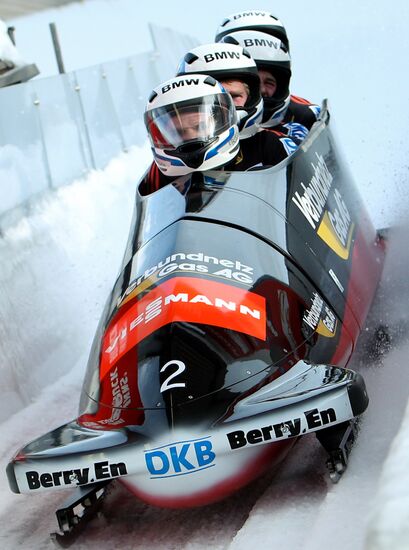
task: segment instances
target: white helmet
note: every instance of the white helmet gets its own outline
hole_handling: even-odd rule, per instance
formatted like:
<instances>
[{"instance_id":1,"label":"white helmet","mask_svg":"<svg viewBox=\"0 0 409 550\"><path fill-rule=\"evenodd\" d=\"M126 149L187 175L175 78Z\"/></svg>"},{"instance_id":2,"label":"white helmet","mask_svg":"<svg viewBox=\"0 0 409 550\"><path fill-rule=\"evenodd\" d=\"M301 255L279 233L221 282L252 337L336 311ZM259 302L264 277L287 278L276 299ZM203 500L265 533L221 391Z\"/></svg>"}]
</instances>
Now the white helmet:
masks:
<instances>
[{"instance_id":1,"label":"white helmet","mask_svg":"<svg viewBox=\"0 0 409 550\"><path fill-rule=\"evenodd\" d=\"M222 22L217 31L215 38L216 42L220 41L224 36L233 32L244 30L253 30L266 33L281 40L289 51L289 43L287 34L283 23L277 18L269 12L257 10L241 12L230 15Z\"/></svg>"},{"instance_id":2,"label":"white helmet","mask_svg":"<svg viewBox=\"0 0 409 550\"><path fill-rule=\"evenodd\" d=\"M221 167L234 158L239 150L237 115L233 100L220 83L213 78L206 75L194 74L186 76L179 76L162 83L151 92L145 111L144 120L152 146L152 150L155 161L161 171L168 176L181 176L196 171L204 171Z\"/></svg>"},{"instance_id":3,"label":"white helmet","mask_svg":"<svg viewBox=\"0 0 409 550\"><path fill-rule=\"evenodd\" d=\"M247 84L249 88L249 94L244 107L236 106L238 117L239 137L244 140L258 132L258 125L262 122L263 108L263 102L260 91L260 80L255 62L248 51L235 44L213 43L194 48L188 52L180 63L177 73L179 75L186 75L192 73L200 73L209 75L222 82L229 80L238 80Z\"/></svg>"},{"instance_id":4,"label":"white helmet","mask_svg":"<svg viewBox=\"0 0 409 550\"><path fill-rule=\"evenodd\" d=\"M277 83L277 89L272 97L263 96L264 106L264 112L261 127L272 127L277 125L283 120L290 102L290 90L289 88L291 76L291 57L284 43L279 39L258 31L249 31L245 30L232 33L222 38L222 43L227 43L239 45L247 49L256 63L258 70L265 70L270 72L274 77Z\"/></svg>"}]
</instances>

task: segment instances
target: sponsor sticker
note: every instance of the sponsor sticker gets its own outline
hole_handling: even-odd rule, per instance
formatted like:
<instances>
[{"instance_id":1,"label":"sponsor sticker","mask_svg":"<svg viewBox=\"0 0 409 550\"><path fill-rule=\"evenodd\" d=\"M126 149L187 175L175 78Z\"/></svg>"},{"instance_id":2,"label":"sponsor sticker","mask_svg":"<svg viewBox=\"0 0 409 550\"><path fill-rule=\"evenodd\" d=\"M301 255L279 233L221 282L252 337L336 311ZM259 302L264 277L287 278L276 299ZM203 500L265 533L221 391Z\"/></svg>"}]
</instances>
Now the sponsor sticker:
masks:
<instances>
[{"instance_id":1,"label":"sponsor sticker","mask_svg":"<svg viewBox=\"0 0 409 550\"><path fill-rule=\"evenodd\" d=\"M247 286L253 285L254 279L254 268L245 264L240 261L210 256L201 252L193 253L175 253L167 257L149 268L129 285L125 292L119 299L117 305L124 304L151 286L156 282L169 276L178 273L189 274L187 273L202 274L212 277L237 282Z\"/></svg>"},{"instance_id":2,"label":"sponsor sticker","mask_svg":"<svg viewBox=\"0 0 409 550\"><path fill-rule=\"evenodd\" d=\"M271 17L267 12L261 11L250 11L248 12L243 12L233 15L233 20L241 19L242 18L259 16L262 17L267 17L265 18Z\"/></svg>"},{"instance_id":3,"label":"sponsor sticker","mask_svg":"<svg viewBox=\"0 0 409 550\"><path fill-rule=\"evenodd\" d=\"M195 78L186 78L186 79L173 82L162 87L162 93L164 94L171 90L186 86L199 85L199 79Z\"/></svg>"},{"instance_id":4,"label":"sponsor sticker","mask_svg":"<svg viewBox=\"0 0 409 550\"><path fill-rule=\"evenodd\" d=\"M262 39L254 38L256 39L249 38L248 39L244 39L243 44L245 48L254 47L263 47L272 48L276 50L280 50L281 42L277 39L270 38L268 39Z\"/></svg>"},{"instance_id":5,"label":"sponsor sticker","mask_svg":"<svg viewBox=\"0 0 409 550\"><path fill-rule=\"evenodd\" d=\"M353 229L354 225L351 221L351 217L339 191L335 188L334 195L336 206L333 210L329 210L325 212L317 232L321 239L340 257L345 260L348 259L349 255Z\"/></svg>"},{"instance_id":6,"label":"sponsor sticker","mask_svg":"<svg viewBox=\"0 0 409 550\"><path fill-rule=\"evenodd\" d=\"M206 63L207 63L220 60L231 59L235 60L236 59L240 59L242 53L238 52L224 51L223 52L219 52L211 53L204 55L204 59Z\"/></svg>"},{"instance_id":7,"label":"sponsor sticker","mask_svg":"<svg viewBox=\"0 0 409 550\"><path fill-rule=\"evenodd\" d=\"M100 375L102 379L120 357L151 333L167 324L178 321L205 324L226 328L253 336L262 340L266 340L266 313L265 298L249 291L222 283L195 278L185 277L174 277L164 282L156 287L131 307L111 326L107 330L103 339Z\"/></svg>"},{"instance_id":8,"label":"sponsor sticker","mask_svg":"<svg viewBox=\"0 0 409 550\"><path fill-rule=\"evenodd\" d=\"M322 307L324 302L322 298L316 293L313 294L311 309L305 312L303 318L303 322L307 324L311 329L315 330L320 320Z\"/></svg>"},{"instance_id":9,"label":"sponsor sticker","mask_svg":"<svg viewBox=\"0 0 409 550\"><path fill-rule=\"evenodd\" d=\"M260 444L272 440L277 440L299 436L307 430L316 430L328 424L331 424L337 421L336 411L332 408L321 410L316 408L304 412L301 417L292 418L278 424L273 424L246 431L240 430L236 430L226 434L231 449L234 450L250 445Z\"/></svg>"},{"instance_id":10,"label":"sponsor sticker","mask_svg":"<svg viewBox=\"0 0 409 550\"><path fill-rule=\"evenodd\" d=\"M122 375L118 372L118 368L114 367L109 374L109 382L111 397L111 408L107 408L103 407L98 416L91 421L81 419L81 425L92 428L100 428L100 426L116 426L125 423L125 419L122 417L124 410L130 407L132 403L132 398L129 383L128 373L125 371ZM103 418L99 418L100 415L107 412L109 413L109 417ZM89 415L85 415L86 419Z\"/></svg>"},{"instance_id":11,"label":"sponsor sticker","mask_svg":"<svg viewBox=\"0 0 409 550\"><path fill-rule=\"evenodd\" d=\"M313 175L307 186L302 182L303 193L295 192L292 200L321 239L340 257L345 260L349 257L354 226L349 212L340 192L337 188L333 188L333 201L331 201L331 207L326 207L328 197L332 189L333 177L326 164L323 156L316 152L317 164L311 163L313 168Z\"/></svg>"},{"instance_id":12,"label":"sponsor sticker","mask_svg":"<svg viewBox=\"0 0 409 550\"><path fill-rule=\"evenodd\" d=\"M320 319L316 332L325 337L330 338L334 337L336 332L337 325L337 321L335 315L328 307L329 306L324 305L325 318Z\"/></svg>"},{"instance_id":13,"label":"sponsor sticker","mask_svg":"<svg viewBox=\"0 0 409 550\"><path fill-rule=\"evenodd\" d=\"M69 470L62 470L50 472L39 472L35 470L29 471L25 473L28 487L31 491L42 488L49 488L61 486L82 485L103 480L117 477L127 475L127 468L125 462L115 463L110 463L107 461L101 461L93 464L92 468L88 467Z\"/></svg>"},{"instance_id":14,"label":"sponsor sticker","mask_svg":"<svg viewBox=\"0 0 409 550\"><path fill-rule=\"evenodd\" d=\"M304 313L303 320L308 326L319 334L325 337L332 337L335 335L337 322L335 315L327 305L325 304L323 299L315 292L313 295L311 308Z\"/></svg>"},{"instance_id":15,"label":"sponsor sticker","mask_svg":"<svg viewBox=\"0 0 409 550\"><path fill-rule=\"evenodd\" d=\"M173 443L151 450L145 452L145 460L147 469L152 479L157 479L192 474L205 469L215 466L216 455L212 448L211 436L204 438Z\"/></svg>"}]
</instances>

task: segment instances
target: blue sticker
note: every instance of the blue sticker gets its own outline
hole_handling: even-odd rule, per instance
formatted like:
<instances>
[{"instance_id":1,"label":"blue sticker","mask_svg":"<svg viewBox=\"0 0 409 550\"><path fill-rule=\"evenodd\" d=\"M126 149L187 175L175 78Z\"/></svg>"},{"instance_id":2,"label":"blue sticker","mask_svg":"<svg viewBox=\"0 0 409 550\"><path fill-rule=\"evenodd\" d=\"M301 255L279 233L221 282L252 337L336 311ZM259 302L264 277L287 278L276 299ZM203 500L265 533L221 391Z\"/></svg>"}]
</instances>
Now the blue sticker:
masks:
<instances>
[{"instance_id":1,"label":"blue sticker","mask_svg":"<svg viewBox=\"0 0 409 550\"><path fill-rule=\"evenodd\" d=\"M145 460L148 471L151 475L151 479L157 479L190 474L215 466L215 462L216 455L212 449L212 444L209 436L208 438L196 440L190 440L174 443L145 452Z\"/></svg>"}]
</instances>

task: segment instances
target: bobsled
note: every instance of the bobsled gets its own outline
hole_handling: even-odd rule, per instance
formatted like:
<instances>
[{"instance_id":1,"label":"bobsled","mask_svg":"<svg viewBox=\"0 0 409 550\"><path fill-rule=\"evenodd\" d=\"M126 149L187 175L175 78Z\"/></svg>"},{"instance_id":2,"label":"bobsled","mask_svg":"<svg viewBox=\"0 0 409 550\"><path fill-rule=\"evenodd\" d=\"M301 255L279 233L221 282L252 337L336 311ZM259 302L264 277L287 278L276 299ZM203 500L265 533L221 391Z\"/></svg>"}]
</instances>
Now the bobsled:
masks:
<instances>
[{"instance_id":1,"label":"bobsled","mask_svg":"<svg viewBox=\"0 0 409 550\"><path fill-rule=\"evenodd\" d=\"M75 497L59 513L60 529L68 533L76 521L73 504L96 502L110 481L119 480L143 502L164 507L189 507L207 504L225 498L286 458L296 441L314 431L327 452L331 477L336 481L345 468L356 430L356 422L369 404L363 376L347 368L372 303L381 274L386 249L382 238L374 228L364 204L340 156L329 127L329 114L324 104L321 117L294 155L273 168L237 173L218 172L185 176L148 195L145 177L139 183L130 234L119 275L109 297L93 343L81 396L78 418L21 448L6 468L11 489L17 493L34 493L76 487Z\"/></svg>"}]
</instances>

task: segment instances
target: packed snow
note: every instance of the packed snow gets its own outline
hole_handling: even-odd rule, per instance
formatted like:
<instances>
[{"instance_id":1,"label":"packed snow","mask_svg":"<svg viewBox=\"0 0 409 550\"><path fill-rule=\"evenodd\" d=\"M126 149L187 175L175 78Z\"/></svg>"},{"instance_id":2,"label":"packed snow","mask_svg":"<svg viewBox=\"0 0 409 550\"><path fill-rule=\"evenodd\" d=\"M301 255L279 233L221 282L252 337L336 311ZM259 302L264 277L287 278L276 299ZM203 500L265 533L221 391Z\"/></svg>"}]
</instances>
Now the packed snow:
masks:
<instances>
[{"instance_id":1,"label":"packed snow","mask_svg":"<svg viewBox=\"0 0 409 550\"><path fill-rule=\"evenodd\" d=\"M0 60L9 64L16 66L16 67L24 64L24 61L21 56L19 52L11 40L8 34L7 30L7 26L5 22L0 19Z\"/></svg>"},{"instance_id":2,"label":"packed snow","mask_svg":"<svg viewBox=\"0 0 409 550\"><path fill-rule=\"evenodd\" d=\"M408 211L409 158L406 131L409 122L406 93L408 79L400 61L409 57L409 39L405 28L409 19L409 4L404 0L391 4L385 0L353 2L315 0L279 5L277 11L290 35L293 60L293 92L313 100L329 97L333 122L339 143L377 227L395 226L390 233L388 260L368 326L350 368L360 369L365 378L371 400L345 476L337 486L329 483L325 470L325 456L313 437L303 438L277 473L268 475L226 501L203 509L174 511L155 509L136 501L119 485L106 499L104 516L93 520L74 548L102 548L197 549L206 547L239 550L252 546L312 550L330 547L334 550L401 550L409 547L409 476L406 465L409 448L409 425L408 312L409 282L407 277L409 228L406 223ZM2 472L14 451L31 439L75 417L82 378L93 333L121 261L131 217L136 182L149 162L148 145L112 160L107 168L57 191L37 204L29 214L0 237L0 371L2 379L0 464ZM82 9L97 23L91 26L105 29L111 16L111 36L116 38L115 54L126 44L123 56L133 52L125 20L154 21L194 35L208 43L224 15L253 7L246 2L224 2L222 10L216 2L207 2L196 19L185 1L172 6L159 2L152 9L128 0L94 0L58 10L59 26L65 22L64 36L85 27ZM55 527L53 513L61 501L61 493L24 496L11 494L4 473L0 480L1 547L7 550L52 548L47 533ZM393 344L385 355L367 359L373 331L379 323L389 326ZM83 57L76 57L74 43L69 68L83 67L84 57L98 63L98 55L106 55L104 32ZM40 14L12 22L19 33L36 32ZM41 66L41 48L28 57ZM22 39L21 54L26 57L26 48Z\"/></svg>"}]
</instances>

